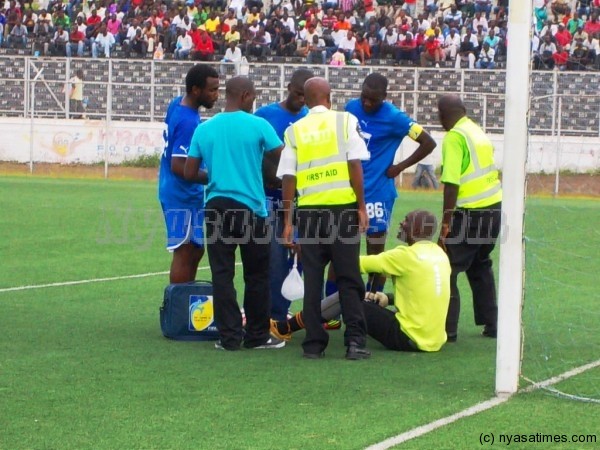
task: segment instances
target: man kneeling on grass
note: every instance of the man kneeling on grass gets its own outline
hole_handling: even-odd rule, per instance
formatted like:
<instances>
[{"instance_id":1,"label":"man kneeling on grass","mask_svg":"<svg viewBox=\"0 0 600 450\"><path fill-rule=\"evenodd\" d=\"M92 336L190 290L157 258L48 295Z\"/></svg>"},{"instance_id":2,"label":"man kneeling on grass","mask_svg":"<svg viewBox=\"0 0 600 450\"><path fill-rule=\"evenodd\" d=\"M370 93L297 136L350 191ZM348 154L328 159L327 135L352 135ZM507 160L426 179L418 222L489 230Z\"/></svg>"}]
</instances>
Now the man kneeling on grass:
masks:
<instances>
[{"instance_id":1,"label":"man kneeling on grass","mask_svg":"<svg viewBox=\"0 0 600 450\"><path fill-rule=\"evenodd\" d=\"M394 294L370 293L362 304L367 325L368 334L389 349L399 351L418 351L431 352L438 351L446 341L445 322L448 309L450 293L450 275L451 271L448 257L440 247L431 240L437 230L437 221L434 215L425 210L417 210L409 213L400 225L398 238L408 244L379 254L360 257L360 268L362 273L380 273L392 278L394 286ZM303 319L301 312L286 321L271 321L271 334L280 339L290 340L292 333L303 328ZM321 304L322 321L326 322L340 314L339 293L324 298ZM397 312L387 309L387 305L395 305Z\"/></svg>"}]
</instances>

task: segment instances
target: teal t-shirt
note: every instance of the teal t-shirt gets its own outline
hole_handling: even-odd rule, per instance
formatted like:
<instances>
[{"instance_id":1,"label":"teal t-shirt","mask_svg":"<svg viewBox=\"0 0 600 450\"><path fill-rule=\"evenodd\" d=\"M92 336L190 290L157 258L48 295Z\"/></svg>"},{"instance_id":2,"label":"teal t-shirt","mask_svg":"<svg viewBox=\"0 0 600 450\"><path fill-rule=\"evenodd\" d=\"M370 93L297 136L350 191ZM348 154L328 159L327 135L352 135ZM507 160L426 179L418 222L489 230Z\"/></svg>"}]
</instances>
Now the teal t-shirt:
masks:
<instances>
[{"instance_id":1,"label":"teal t-shirt","mask_svg":"<svg viewBox=\"0 0 600 450\"><path fill-rule=\"evenodd\" d=\"M245 205L260 217L267 217L266 200L263 186L262 163L264 152L272 151L283 145L272 126L264 119L242 111L220 113L197 127L192 138L188 156L201 159L206 165L209 181L205 191L205 203L216 197L224 197L233 199Z\"/></svg>"}]
</instances>

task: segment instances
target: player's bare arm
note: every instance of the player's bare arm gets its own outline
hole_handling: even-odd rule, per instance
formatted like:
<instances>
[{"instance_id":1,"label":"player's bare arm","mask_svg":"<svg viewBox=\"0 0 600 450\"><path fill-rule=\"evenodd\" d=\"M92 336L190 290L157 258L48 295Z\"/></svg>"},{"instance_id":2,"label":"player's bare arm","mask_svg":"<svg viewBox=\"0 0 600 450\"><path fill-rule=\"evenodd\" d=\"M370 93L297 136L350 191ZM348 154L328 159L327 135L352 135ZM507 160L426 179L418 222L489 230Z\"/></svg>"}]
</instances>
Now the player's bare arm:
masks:
<instances>
[{"instance_id":1,"label":"player's bare arm","mask_svg":"<svg viewBox=\"0 0 600 450\"><path fill-rule=\"evenodd\" d=\"M281 181L276 175L282 150L283 150L284 146L283 145L272 151L266 152L263 157L262 167L263 181L265 186L270 189L277 189L282 186Z\"/></svg>"},{"instance_id":2,"label":"player's bare arm","mask_svg":"<svg viewBox=\"0 0 600 450\"><path fill-rule=\"evenodd\" d=\"M363 177L363 173L361 161L357 159L348 161L348 166L351 184L357 199L359 219L359 229L361 233L365 232L368 227L368 219L364 197Z\"/></svg>"},{"instance_id":3,"label":"player's bare arm","mask_svg":"<svg viewBox=\"0 0 600 450\"><path fill-rule=\"evenodd\" d=\"M293 229L292 220L293 202L296 190L297 181L295 175L284 175L282 181L282 196L284 216L284 222L282 234L283 244L289 247L293 247Z\"/></svg>"},{"instance_id":4,"label":"player's bare arm","mask_svg":"<svg viewBox=\"0 0 600 450\"><path fill-rule=\"evenodd\" d=\"M200 170L201 160L200 158L190 157L188 156L185 160L183 174L183 178L188 181L201 184L208 184L208 174L205 170ZM182 158L172 158L175 159L184 159Z\"/></svg>"},{"instance_id":5,"label":"player's bare arm","mask_svg":"<svg viewBox=\"0 0 600 450\"><path fill-rule=\"evenodd\" d=\"M417 136L412 139L420 144L416 150L408 157L402 161L389 167L386 173L387 178L394 178L407 168L419 162L431 153L437 145L435 141L430 134L423 130L421 130Z\"/></svg>"},{"instance_id":6,"label":"player's bare arm","mask_svg":"<svg viewBox=\"0 0 600 450\"><path fill-rule=\"evenodd\" d=\"M458 195L459 186L451 183L444 183L443 208L442 222L440 229L440 233L438 241L438 245L445 250L445 240L450 228L451 218L456 206Z\"/></svg>"}]
</instances>

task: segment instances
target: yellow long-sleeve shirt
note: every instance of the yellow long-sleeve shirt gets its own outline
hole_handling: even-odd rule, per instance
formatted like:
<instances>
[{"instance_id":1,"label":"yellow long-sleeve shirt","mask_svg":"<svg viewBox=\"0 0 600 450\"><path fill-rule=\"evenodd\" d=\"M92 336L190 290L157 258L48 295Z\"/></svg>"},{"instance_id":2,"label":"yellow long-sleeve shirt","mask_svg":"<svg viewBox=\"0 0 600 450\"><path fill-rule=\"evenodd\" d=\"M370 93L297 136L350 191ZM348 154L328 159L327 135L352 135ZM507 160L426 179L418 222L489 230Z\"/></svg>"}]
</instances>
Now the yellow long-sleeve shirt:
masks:
<instances>
[{"instance_id":1,"label":"yellow long-sleeve shirt","mask_svg":"<svg viewBox=\"0 0 600 450\"><path fill-rule=\"evenodd\" d=\"M394 285L395 297L394 303L398 310L396 318L402 331L417 345L420 350L430 352L439 350L446 341L445 322L448 309L450 294L450 264L447 256L439 246L430 241L419 241L410 246L400 246L377 255L360 256L360 268L362 273L380 273L391 277Z\"/></svg>"}]
</instances>

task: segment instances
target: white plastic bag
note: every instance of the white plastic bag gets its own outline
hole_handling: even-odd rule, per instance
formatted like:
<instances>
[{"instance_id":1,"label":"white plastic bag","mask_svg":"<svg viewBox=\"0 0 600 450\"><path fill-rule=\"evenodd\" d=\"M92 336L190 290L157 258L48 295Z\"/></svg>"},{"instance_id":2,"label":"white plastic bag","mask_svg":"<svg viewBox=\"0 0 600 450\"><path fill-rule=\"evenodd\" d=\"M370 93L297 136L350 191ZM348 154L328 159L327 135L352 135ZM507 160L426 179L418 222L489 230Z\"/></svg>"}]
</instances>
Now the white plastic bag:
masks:
<instances>
[{"instance_id":1,"label":"white plastic bag","mask_svg":"<svg viewBox=\"0 0 600 450\"><path fill-rule=\"evenodd\" d=\"M302 278L298 270L297 265L297 254L295 254L293 266L288 275L282 284L281 293L283 297L290 301L294 301L296 300L303 299L304 295L304 283Z\"/></svg>"}]
</instances>

